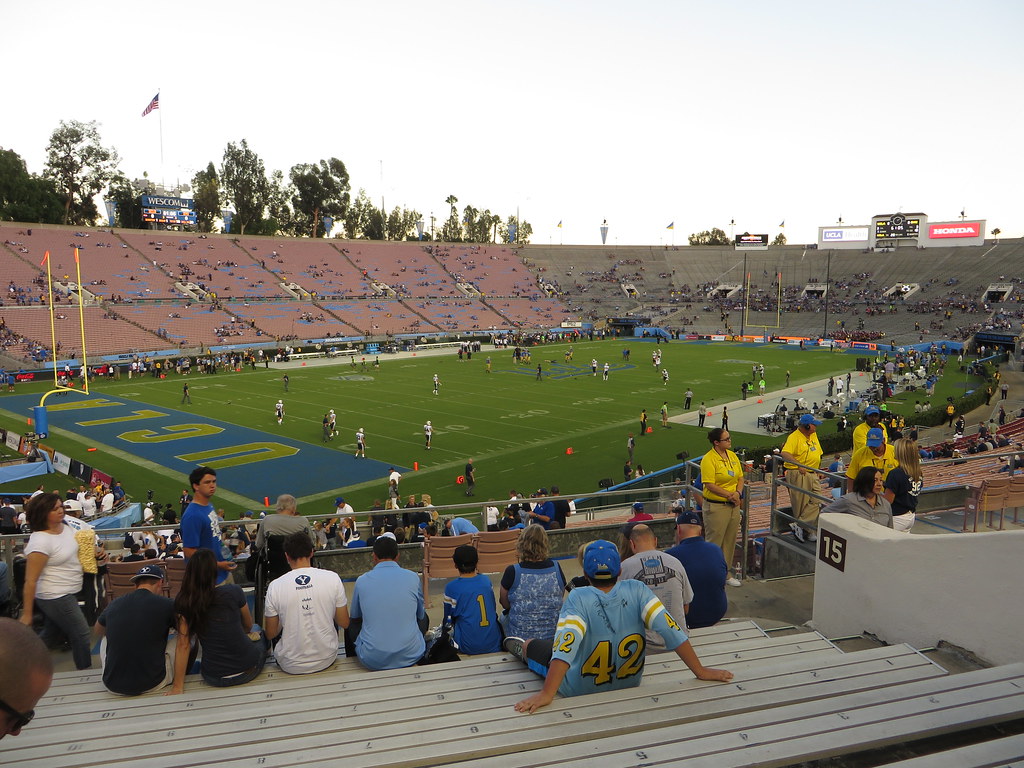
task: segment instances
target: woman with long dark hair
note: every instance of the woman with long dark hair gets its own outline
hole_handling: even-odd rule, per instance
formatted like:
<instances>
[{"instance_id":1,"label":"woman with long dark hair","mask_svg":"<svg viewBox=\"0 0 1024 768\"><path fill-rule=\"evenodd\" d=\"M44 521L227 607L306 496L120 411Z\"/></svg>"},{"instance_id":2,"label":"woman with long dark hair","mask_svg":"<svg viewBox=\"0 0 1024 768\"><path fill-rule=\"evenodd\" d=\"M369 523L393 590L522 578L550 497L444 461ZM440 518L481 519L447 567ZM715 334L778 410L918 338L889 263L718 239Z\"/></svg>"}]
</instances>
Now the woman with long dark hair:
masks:
<instances>
[{"instance_id":1,"label":"woman with long dark hair","mask_svg":"<svg viewBox=\"0 0 1024 768\"><path fill-rule=\"evenodd\" d=\"M216 587L217 559L211 550L199 549L188 560L181 588L175 602L178 638L171 694L183 693L192 642L198 641L202 649L201 672L203 679L212 686L221 687L239 685L252 680L262 671L270 645L262 631L252 631L252 617L242 589L235 584Z\"/></svg>"},{"instance_id":2,"label":"woman with long dark hair","mask_svg":"<svg viewBox=\"0 0 1024 768\"><path fill-rule=\"evenodd\" d=\"M893 528L892 507L883 494L883 479L882 470L872 466L861 467L853 482L853 486L851 491L822 510L822 512L852 514L886 527Z\"/></svg>"}]
</instances>

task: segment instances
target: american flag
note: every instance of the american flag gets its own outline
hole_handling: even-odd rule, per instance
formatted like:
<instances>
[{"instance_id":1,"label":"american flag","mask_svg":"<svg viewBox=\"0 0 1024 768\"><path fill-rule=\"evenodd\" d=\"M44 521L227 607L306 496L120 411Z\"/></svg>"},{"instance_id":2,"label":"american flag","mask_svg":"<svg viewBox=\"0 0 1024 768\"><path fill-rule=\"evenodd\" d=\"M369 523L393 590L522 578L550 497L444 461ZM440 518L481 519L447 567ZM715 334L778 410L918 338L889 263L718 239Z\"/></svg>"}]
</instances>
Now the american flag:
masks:
<instances>
[{"instance_id":1,"label":"american flag","mask_svg":"<svg viewBox=\"0 0 1024 768\"><path fill-rule=\"evenodd\" d=\"M142 114L143 118L144 117L154 110L159 109L159 93L154 96L145 109Z\"/></svg>"}]
</instances>

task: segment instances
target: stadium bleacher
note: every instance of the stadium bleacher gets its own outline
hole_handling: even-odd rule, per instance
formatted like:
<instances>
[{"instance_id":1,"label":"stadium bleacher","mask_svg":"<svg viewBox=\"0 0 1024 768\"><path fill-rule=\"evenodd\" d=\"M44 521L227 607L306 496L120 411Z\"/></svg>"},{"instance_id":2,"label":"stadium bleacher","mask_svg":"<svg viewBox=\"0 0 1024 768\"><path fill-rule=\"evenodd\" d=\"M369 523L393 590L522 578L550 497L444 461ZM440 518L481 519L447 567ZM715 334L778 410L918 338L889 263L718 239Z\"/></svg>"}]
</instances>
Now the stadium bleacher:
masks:
<instances>
[{"instance_id":1,"label":"stadium bleacher","mask_svg":"<svg viewBox=\"0 0 1024 768\"><path fill-rule=\"evenodd\" d=\"M1024 241L1010 240L965 248L901 249L891 252L834 252L791 245L743 255L728 247L636 246L629 247L525 246L297 239L2 224L0 234L8 284L3 305L38 304L46 275L38 263L49 249L55 278L72 280L72 248L80 247L85 288L142 334L120 328L103 343L104 350L128 352L142 347L161 348L163 337L177 344L259 343L278 338L312 338L549 329L567 321L600 323L610 316L649 316L651 324L684 333L779 333L789 335L917 341L932 338L966 338L976 330L1018 323L1023 313L1015 295L999 306L985 305L984 289L993 282L1022 284L1014 269L1024 253ZM742 285L750 274L750 302L745 316L740 292L728 298L714 293L717 286ZM823 283L830 277L827 324L824 299L802 295L808 283ZM898 283L915 283L921 288L904 301L883 294ZM217 323L205 322L212 297L218 300ZM777 306L776 274L782 273L782 313ZM28 315L22 333L35 332L36 325ZM218 313L243 319L224 326ZM182 282L199 286L190 297ZM48 335L30 340L45 346ZM153 307L163 301L174 308Z\"/></svg>"}]
</instances>

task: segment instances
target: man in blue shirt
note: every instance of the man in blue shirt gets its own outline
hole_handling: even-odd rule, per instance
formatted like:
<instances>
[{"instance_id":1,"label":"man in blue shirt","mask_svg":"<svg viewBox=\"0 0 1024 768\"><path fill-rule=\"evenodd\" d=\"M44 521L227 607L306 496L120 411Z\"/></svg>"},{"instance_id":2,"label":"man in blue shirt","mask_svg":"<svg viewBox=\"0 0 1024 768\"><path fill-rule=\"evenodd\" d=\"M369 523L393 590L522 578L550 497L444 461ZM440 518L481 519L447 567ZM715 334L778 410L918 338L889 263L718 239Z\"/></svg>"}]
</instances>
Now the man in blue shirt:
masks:
<instances>
[{"instance_id":1,"label":"man in blue shirt","mask_svg":"<svg viewBox=\"0 0 1024 768\"><path fill-rule=\"evenodd\" d=\"M446 527L452 536L456 536L466 534L474 534L479 532L479 529L468 520L460 517L451 518L446 521Z\"/></svg>"},{"instance_id":2,"label":"man in blue shirt","mask_svg":"<svg viewBox=\"0 0 1024 768\"><path fill-rule=\"evenodd\" d=\"M617 548L609 541L597 540L586 547L582 568L590 586L576 588L568 594L560 614L553 643L509 637L503 643L505 650L523 660L531 670L546 677L541 691L517 703L515 709L529 714L552 702L556 693L569 696L633 687L640 685L645 659L645 629L653 629L661 635L667 648L672 648L697 678L702 680L729 681L733 676L730 671L703 667L681 626L670 616L661 602L644 583L633 580L618 581L621 566Z\"/></svg>"},{"instance_id":3,"label":"man in blue shirt","mask_svg":"<svg viewBox=\"0 0 1024 768\"><path fill-rule=\"evenodd\" d=\"M528 516L530 524L540 524L547 530L552 529L552 523L555 517L555 509L554 502L550 500L545 500L541 497L547 496L547 490L543 488L538 490L535 495L538 499L534 508L528 512Z\"/></svg>"},{"instance_id":4,"label":"man in blue shirt","mask_svg":"<svg viewBox=\"0 0 1024 768\"><path fill-rule=\"evenodd\" d=\"M497 619L493 585L488 577L477 572L479 556L476 548L470 545L462 545L454 550L453 561L460 574L459 578L452 581L446 586L444 596L444 619L453 621L454 639L460 651L471 655L501 651L502 634Z\"/></svg>"},{"instance_id":5,"label":"man in blue shirt","mask_svg":"<svg viewBox=\"0 0 1024 768\"><path fill-rule=\"evenodd\" d=\"M384 535L377 538L373 544L373 569L357 578L350 610L351 625L346 632L346 648L352 641L357 658L367 669L378 670L404 668L416 664L426 651L423 632L428 628L420 577L414 572L401 568L396 561L398 556L398 544L392 536Z\"/></svg>"},{"instance_id":6,"label":"man in blue shirt","mask_svg":"<svg viewBox=\"0 0 1024 768\"><path fill-rule=\"evenodd\" d=\"M180 526L185 558L189 558L199 549L208 549L213 552L218 562L217 584L232 584L231 573L237 566L234 562L225 560L222 553L222 541L219 520L211 500L217 489L216 473L212 468L201 466L191 472L189 478L193 492L191 501L185 509Z\"/></svg>"},{"instance_id":7,"label":"man in blue shirt","mask_svg":"<svg viewBox=\"0 0 1024 768\"><path fill-rule=\"evenodd\" d=\"M728 603L725 588L728 570L721 548L705 540L701 534L702 530L700 517L693 511L684 511L677 516L676 523L678 544L667 550L666 554L673 556L683 565L694 595L686 616L686 624L691 629L712 626L726 614Z\"/></svg>"}]
</instances>

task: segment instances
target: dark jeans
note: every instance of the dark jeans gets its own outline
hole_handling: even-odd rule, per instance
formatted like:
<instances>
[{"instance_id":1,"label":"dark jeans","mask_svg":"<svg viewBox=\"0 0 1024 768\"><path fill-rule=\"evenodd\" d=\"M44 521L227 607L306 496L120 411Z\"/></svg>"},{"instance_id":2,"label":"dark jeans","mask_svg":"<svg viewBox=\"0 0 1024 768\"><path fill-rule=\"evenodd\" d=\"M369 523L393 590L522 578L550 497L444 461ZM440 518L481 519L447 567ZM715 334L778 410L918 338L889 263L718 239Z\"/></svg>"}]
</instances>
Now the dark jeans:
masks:
<instances>
[{"instance_id":1,"label":"dark jeans","mask_svg":"<svg viewBox=\"0 0 1024 768\"><path fill-rule=\"evenodd\" d=\"M51 599L36 598L35 602L45 620L42 637L50 646L62 644L66 637L71 646L76 670L89 669L91 665L91 630L79 606L76 595L68 595Z\"/></svg>"},{"instance_id":2,"label":"dark jeans","mask_svg":"<svg viewBox=\"0 0 1024 768\"><path fill-rule=\"evenodd\" d=\"M227 687L245 684L256 678L264 667L270 647L270 643L264 632L260 630L260 637L252 642L260 644L261 648L261 653L256 665L245 672L227 677L212 677L202 672L202 679L208 684L214 687Z\"/></svg>"},{"instance_id":3,"label":"dark jeans","mask_svg":"<svg viewBox=\"0 0 1024 768\"><path fill-rule=\"evenodd\" d=\"M527 645L523 661L530 670L541 677L545 677L550 666L553 648L553 641L549 640L535 639L531 639Z\"/></svg>"}]
</instances>

